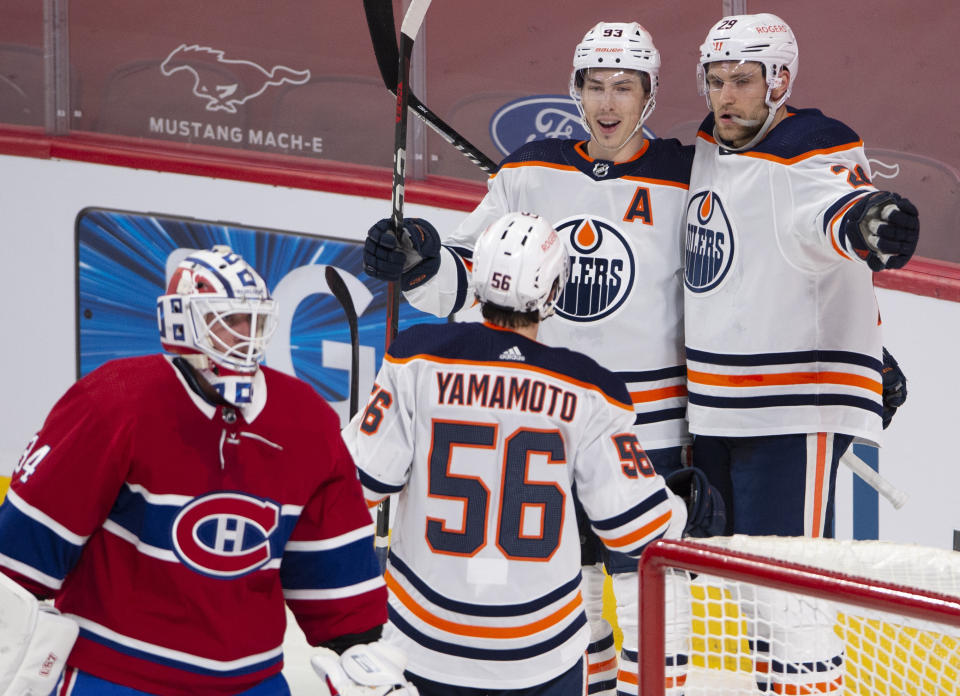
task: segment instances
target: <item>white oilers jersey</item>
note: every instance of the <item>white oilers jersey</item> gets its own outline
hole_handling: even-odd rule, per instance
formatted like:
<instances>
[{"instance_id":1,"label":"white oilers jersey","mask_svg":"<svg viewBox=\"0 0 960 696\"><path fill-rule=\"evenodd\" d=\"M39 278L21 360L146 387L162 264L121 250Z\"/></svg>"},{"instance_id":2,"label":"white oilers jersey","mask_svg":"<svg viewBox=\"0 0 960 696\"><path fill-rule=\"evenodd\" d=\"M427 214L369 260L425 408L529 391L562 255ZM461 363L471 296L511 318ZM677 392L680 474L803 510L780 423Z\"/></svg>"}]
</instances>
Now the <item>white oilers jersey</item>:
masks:
<instances>
[{"instance_id":1,"label":"white oilers jersey","mask_svg":"<svg viewBox=\"0 0 960 696\"><path fill-rule=\"evenodd\" d=\"M850 248L841 223L844 214L859 198L874 191L861 141L851 129L815 110L792 110L753 150L737 153L719 147L713 138L713 116L709 116L699 130L686 217L685 301L690 430L696 434L738 436L839 431L877 442L881 429L881 331L870 269Z\"/></svg>"},{"instance_id":2,"label":"white oilers jersey","mask_svg":"<svg viewBox=\"0 0 960 696\"><path fill-rule=\"evenodd\" d=\"M442 316L472 304L467 285L475 241L491 222L511 211L535 212L555 226L568 246L571 262L571 278L558 302L555 317L541 327L540 341L581 351L618 374L627 384L635 410L636 433L647 450L689 443L685 417L686 393L682 329L682 219L693 149L674 140L649 139L640 155L620 164L588 158L582 143L572 140L549 139L528 143L504 160L498 173L489 180L486 198L444 242L440 272L429 282L405 295L410 303L422 310Z\"/></svg>"},{"instance_id":3,"label":"white oilers jersey","mask_svg":"<svg viewBox=\"0 0 960 696\"><path fill-rule=\"evenodd\" d=\"M443 683L481 688L514 689L539 684L571 668L585 651L590 637L580 590L580 545L572 494L574 487L596 533L610 548L637 557L648 542L667 533L677 538L686 518L682 502L667 491L632 433L633 414L623 382L591 359L565 349L548 347L513 332L478 323L417 325L401 333L391 345L366 409L345 429L344 436L358 466L368 505L393 493L396 507L385 579L390 593L389 620L384 636L407 652L410 672Z\"/></svg>"}]
</instances>

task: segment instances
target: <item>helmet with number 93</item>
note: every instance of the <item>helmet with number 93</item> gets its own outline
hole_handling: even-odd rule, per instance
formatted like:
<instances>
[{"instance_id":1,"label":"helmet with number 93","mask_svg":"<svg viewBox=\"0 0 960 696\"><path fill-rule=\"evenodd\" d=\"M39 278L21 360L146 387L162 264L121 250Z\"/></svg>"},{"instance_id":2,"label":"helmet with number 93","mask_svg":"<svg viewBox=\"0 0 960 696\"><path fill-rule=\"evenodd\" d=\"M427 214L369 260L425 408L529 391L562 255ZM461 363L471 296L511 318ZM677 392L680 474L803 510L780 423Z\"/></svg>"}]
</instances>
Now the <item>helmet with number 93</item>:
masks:
<instances>
[{"instance_id":1,"label":"helmet with number 93","mask_svg":"<svg viewBox=\"0 0 960 696\"><path fill-rule=\"evenodd\" d=\"M519 312L537 312L541 320L553 314L556 302L567 281L569 270L569 256L563 242L551 225L538 215L522 212L514 212L501 217L489 226L479 238L473 256L472 282L476 296L483 303L488 303Z\"/></svg>"},{"instance_id":2,"label":"helmet with number 93","mask_svg":"<svg viewBox=\"0 0 960 696\"><path fill-rule=\"evenodd\" d=\"M223 371L244 374L255 373L277 323L277 306L270 296L264 281L254 269L228 246L218 245L209 250L194 251L178 265L171 277L166 294L159 297L157 303L158 326L163 347L170 352L185 355L204 355Z\"/></svg>"},{"instance_id":3,"label":"helmet with number 93","mask_svg":"<svg viewBox=\"0 0 960 696\"><path fill-rule=\"evenodd\" d=\"M600 22L588 31L581 42L576 47L573 62L573 70L570 81L569 92L577 107L585 128L589 131L584 115L581 98L581 90L584 80L583 71L590 68L617 68L635 70L648 75L650 84L648 97L637 128L651 115L655 107L655 99L659 83L660 55L649 32L637 22L626 23Z\"/></svg>"},{"instance_id":4,"label":"helmet with number 93","mask_svg":"<svg viewBox=\"0 0 960 696\"><path fill-rule=\"evenodd\" d=\"M748 15L734 15L722 18L710 29L704 42L700 47L700 56L697 73L700 93L706 97L708 108L712 108L706 84L706 71L709 63L722 61L747 62L757 62L764 66L767 89L765 101L772 111L784 104L789 96L797 76L799 57L797 42L790 27L776 15L767 13ZM771 92L782 84L780 72L784 68L789 72L790 78L784 93L776 102L771 101Z\"/></svg>"}]
</instances>

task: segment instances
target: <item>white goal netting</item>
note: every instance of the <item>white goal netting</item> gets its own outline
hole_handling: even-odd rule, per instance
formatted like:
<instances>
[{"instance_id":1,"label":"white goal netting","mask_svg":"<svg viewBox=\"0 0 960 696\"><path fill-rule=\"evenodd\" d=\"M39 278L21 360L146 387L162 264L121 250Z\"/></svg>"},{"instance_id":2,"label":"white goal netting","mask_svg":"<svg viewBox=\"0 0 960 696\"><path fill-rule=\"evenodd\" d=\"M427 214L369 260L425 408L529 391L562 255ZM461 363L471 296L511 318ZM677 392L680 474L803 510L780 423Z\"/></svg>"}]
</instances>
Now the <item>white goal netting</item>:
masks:
<instances>
[{"instance_id":1,"label":"white goal netting","mask_svg":"<svg viewBox=\"0 0 960 696\"><path fill-rule=\"evenodd\" d=\"M960 553L921 546L872 541L843 541L805 538L738 536L653 544L641 566L641 679L644 696L679 695L829 694L867 696L960 696ZM665 576L664 595L651 594L651 577Z\"/></svg>"}]
</instances>

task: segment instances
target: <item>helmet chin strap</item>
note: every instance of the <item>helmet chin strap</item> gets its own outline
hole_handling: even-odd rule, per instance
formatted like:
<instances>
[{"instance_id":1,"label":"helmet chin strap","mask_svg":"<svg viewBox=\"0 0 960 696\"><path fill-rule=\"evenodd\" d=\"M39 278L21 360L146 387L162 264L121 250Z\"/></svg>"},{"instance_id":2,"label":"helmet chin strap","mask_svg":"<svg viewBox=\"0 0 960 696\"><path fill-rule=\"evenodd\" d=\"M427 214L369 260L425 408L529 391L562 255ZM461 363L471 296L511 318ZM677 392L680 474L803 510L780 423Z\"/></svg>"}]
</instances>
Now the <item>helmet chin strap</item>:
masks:
<instances>
[{"instance_id":1,"label":"helmet chin strap","mask_svg":"<svg viewBox=\"0 0 960 696\"><path fill-rule=\"evenodd\" d=\"M734 147L728 144L720 138L715 124L713 136L717 142L723 142L724 149L734 152L738 152L750 149L763 139L771 127L777 111L784 101L785 97L781 97L781 100L775 104L770 103L770 96L772 88L768 87L765 103L768 109L768 113L760 128L750 141L743 145L738 147ZM736 117L731 117L732 120L739 125L749 127L756 126L762 122L758 119L743 119Z\"/></svg>"},{"instance_id":2,"label":"helmet chin strap","mask_svg":"<svg viewBox=\"0 0 960 696\"><path fill-rule=\"evenodd\" d=\"M630 141L641 128L644 120L643 116L641 116L636 125L626 138L613 152L615 157ZM585 117L582 120L585 128L591 136L592 140L597 141L596 137Z\"/></svg>"}]
</instances>

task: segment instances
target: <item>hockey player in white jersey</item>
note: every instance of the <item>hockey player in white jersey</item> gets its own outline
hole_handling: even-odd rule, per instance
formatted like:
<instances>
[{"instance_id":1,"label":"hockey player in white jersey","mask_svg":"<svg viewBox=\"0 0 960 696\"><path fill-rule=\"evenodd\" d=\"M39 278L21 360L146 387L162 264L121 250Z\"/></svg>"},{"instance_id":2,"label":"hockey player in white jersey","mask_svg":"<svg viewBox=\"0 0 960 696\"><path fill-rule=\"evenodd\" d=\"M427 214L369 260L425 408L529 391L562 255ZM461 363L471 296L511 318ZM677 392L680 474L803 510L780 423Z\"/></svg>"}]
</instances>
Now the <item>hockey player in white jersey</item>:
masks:
<instances>
[{"instance_id":1,"label":"hockey player in white jersey","mask_svg":"<svg viewBox=\"0 0 960 696\"><path fill-rule=\"evenodd\" d=\"M578 497L594 531L606 545L634 559L634 570L614 576L626 647L636 651L637 558L646 544L659 537L679 538L687 516L683 501L670 493L649 462L634 433L634 411L623 381L586 355L535 341L541 321L552 315L568 274L568 253L559 234L539 216L511 212L491 224L473 248L472 289L481 304L484 322L419 325L401 332L391 344L365 411L354 419L344 433L370 504L397 493L397 506L385 578L391 594L385 640L408 654L408 677L424 696L500 693L566 696L586 693L585 653L590 637L581 590L580 548L573 499Z\"/></svg>"},{"instance_id":2,"label":"hockey player in white jersey","mask_svg":"<svg viewBox=\"0 0 960 696\"><path fill-rule=\"evenodd\" d=\"M555 317L540 329L541 342L565 346L589 355L627 383L634 412L634 430L658 472L665 475L680 468L689 438L685 417L686 393L682 329L683 216L693 149L674 140L645 139L642 122L653 112L659 83L660 55L649 33L640 24L602 22L591 28L575 49L569 87L591 139L549 139L529 142L504 159L498 172L488 181L488 193L476 209L443 240L426 220L406 219L400 246L389 219L378 222L369 232L364 255L366 272L373 277L400 282L409 303L422 310L442 317L470 306L474 297L468 291L475 246L482 231L506 212L526 210L553 221L571 259L571 274L557 303ZM596 539L584 528L584 571L593 636L590 649L592 693L598 696L614 694L617 674L612 629L601 616L603 576ZM633 566L633 561L616 555L606 558L608 571ZM636 655L626 654L626 663L636 662Z\"/></svg>"},{"instance_id":3,"label":"hockey player in white jersey","mask_svg":"<svg viewBox=\"0 0 960 696\"><path fill-rule=\"evenodd\" d=\"M882 360L880 315L872 284L872 272L904 266L916 248L919 227L917 209L905 197L875 189L861 139L852 129L814 109L796 109L785 103L797 80L799 56L796 39L786 22L773 14L726 16L710 29L700 49L698 83L711 111L699 129L686 213L685 322L690 429L694 436L694 463L705 471L728 503L728 533L833 536L834 484L840 457L855 437L878 443L881 431ZM841 689L842 671L840 653L813 655L771 653L768 681L760 686L780 693L832 693ZM785 628L801 634L804 616L783 614Z\"/></svg>"}]
</instances>

